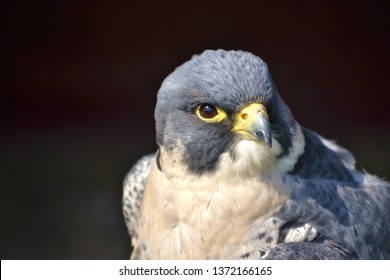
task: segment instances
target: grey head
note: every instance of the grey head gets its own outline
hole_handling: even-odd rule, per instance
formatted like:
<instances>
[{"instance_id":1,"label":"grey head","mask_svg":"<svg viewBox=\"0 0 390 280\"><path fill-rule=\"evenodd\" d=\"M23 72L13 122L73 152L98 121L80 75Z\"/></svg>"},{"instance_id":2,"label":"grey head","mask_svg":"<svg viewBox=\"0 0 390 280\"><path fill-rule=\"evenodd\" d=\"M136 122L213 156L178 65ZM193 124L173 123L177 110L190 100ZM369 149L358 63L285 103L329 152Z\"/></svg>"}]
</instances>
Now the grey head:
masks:
<instances>
[{"instance_id":1,"label":"grey head","mask_svg":"<svg viewBox=\"0 0 390 280\"><path fill-rule=\"evenodd\" d=\"M157 145L164 147L168 151L173 152L179 147L185 150L182 160L191 172L200 174L214 169L217 165L221 154L229 151L240 138L240 134L233 132L235 124L234 118L241 109L253 103L259 103L265 107L273 139L279 143L282 149L278 156L282 157L287 152L291 145L291 128L298 125L287 107L281 98L273 81L266 63L251 53L242 51L206 50L202 54L193 56L192 59L178 67L164 80L158 92L157 102L155 112ZM207 113L209 109L221 109L226 116L223 120L216 122L206 122L199 117L197 110L204 104L209 107L203 108Z\"/></svg>"}]
</instances>

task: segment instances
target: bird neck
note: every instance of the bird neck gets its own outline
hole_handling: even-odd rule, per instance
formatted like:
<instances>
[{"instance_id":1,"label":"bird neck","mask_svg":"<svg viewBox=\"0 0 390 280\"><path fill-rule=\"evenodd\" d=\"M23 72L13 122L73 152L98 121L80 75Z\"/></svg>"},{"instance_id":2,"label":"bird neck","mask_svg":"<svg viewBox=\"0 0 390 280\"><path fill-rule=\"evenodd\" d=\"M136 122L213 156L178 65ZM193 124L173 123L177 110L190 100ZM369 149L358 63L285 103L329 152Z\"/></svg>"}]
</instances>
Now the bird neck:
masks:
<instances>
[{"instance_id":1,"label":"bird neck","mask_svg":"<svg viewBox=\"0 0 390 280\"><path fill-rule=\"evenodd\" d=\"M242 243L250 239L248 235L254 223L261 225L267 219L289 198L290 194L283 181L283 176L279 174L270 174L264 177L255 176L239 177L227 172L206 173L198 177L184 176L168 177L162 172L158 170L156 162L153 167L153 178L149 178L145 191L143 212L148 212L141 216L141 231L149 236L150 254L152 258L181 259L227 259L234 255ZM154 217L146 222L142 221L143 217Z\"/></svg>"}]
</instances>

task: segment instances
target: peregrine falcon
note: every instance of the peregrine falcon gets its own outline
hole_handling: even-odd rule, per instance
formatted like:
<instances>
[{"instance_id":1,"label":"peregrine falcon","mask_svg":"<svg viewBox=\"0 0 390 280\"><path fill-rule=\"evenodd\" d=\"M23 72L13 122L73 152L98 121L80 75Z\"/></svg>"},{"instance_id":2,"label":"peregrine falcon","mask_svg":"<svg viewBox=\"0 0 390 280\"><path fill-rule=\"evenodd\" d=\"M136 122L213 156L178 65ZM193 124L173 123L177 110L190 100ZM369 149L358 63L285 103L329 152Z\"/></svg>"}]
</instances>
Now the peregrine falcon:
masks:
<instances>
[{"instance_id":1,"label":"peregrine falcon","mask_svg":"<svg viewBox=\"0 0 390 280\"><path fill-rule=\"evenodd\" d=\"M374 176L355 169L355 159L349 151L303 127L297 122L279 94L266 64L258 57L248 52L241 51L207 50L177 68L164 80L158 93L155 111L157 152L140 159L125 178L123 194L123 210L126 224L132 239L132 259L390 259L390 184Z\"/></svg>"}]
</instances>

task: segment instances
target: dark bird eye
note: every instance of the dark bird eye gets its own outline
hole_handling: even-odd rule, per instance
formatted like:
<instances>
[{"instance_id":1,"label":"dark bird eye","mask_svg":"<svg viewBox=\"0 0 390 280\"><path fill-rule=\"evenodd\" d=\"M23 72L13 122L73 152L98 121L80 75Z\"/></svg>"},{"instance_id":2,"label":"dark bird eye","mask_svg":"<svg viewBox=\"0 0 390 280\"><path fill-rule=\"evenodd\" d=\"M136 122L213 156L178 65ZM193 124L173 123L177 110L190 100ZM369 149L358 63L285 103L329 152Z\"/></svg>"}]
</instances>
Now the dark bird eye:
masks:
<instances>
[{"instance_id":1,"label":"dark bird eye","mask_svg":"<svg viewBox=\"0 0 390 280\"><path fill-rule=\"evenodd\" d=\"M218 112L216 108L212 105L206 103L201 105L200 104L199 111L200 116L206 119L210 119L213 118L218 115Z\"/></svg>"}]
</instances>

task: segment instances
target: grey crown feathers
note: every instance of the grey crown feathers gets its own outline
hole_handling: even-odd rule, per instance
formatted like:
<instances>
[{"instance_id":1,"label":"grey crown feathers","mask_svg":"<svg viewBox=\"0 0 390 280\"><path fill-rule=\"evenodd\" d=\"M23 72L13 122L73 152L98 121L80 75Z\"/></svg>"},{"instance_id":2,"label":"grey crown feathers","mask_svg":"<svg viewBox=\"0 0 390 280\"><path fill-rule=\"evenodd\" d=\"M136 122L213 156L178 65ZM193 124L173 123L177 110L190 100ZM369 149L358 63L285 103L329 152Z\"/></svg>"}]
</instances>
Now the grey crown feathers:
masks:
<instances>
[{"instance_id":1,"label":"grey crown feathers","mask_svg":"<svg viewBox=\"0 0 390 280\"><path fill-rule=\"evenodd\" d=\"M125 221L132 239L132 258L197 259L390 259L390 184L374 176L355 169L355 159L349 151L299 125L280 96L266 64L258 57L250 53L241 51L207 50L179 67L164 80L159 91L155 110L156 128L156 138L159 149L156 154L145 156L136 163L125 179L123 194L123 210Z\"/></svg>"}]
</instances>

